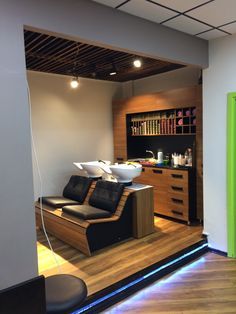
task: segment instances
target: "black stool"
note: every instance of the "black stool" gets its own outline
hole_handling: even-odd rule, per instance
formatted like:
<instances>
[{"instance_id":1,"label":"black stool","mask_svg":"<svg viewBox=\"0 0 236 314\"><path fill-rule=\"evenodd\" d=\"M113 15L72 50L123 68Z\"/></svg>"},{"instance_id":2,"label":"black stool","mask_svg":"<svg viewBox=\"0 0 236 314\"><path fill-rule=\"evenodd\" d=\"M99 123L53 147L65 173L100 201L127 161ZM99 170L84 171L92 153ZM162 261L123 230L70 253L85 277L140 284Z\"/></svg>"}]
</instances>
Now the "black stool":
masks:
<instances>
[{"instance_id":1,"label":"black stool","mask_svg":"<svg viewBox=\"0 0 236 314\"><path fill-rule=\"evenodd\" d=\"M65 314L70 313L78 308L83 302L87 296L87 289L86 285L83 280L77 277L71 275L62 274L58 275L55 275L45 278L46 300L46 304L47 314Z\"/></svg>"}]
</instances>

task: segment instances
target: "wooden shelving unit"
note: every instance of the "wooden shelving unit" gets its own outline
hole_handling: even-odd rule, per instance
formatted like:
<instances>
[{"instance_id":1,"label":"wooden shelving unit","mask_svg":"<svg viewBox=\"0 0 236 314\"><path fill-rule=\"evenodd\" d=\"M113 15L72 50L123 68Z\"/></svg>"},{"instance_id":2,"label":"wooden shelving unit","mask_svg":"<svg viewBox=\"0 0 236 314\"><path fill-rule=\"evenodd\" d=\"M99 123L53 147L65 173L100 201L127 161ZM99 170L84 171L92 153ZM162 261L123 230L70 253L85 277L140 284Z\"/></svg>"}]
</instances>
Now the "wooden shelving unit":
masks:
<instances>
[{"instance_id":1,"label":"wooden shelving unit","mask_svg":"<svg viewBox=\"0 0 236 314\"><path fill-rule=\"evenodd\" d=\"M202 178L203 172L202 139L202 87L200 85L183 88L159 92L154 94L149 94L131 97L131 98L113 102L113 123L114 145L114 159L119 162L127 160L127 140L130 138L135 139L135 136L141 136L137 135L132 136L131 128L127 128L127 115L134 116L136 115L160 111L172 112L176 110L177 112L186 108L196 108L196 124L194 133L196 142L196 177L197 199L197 218L202 220L203 214L203 195ZM192 133L183 133L183 126L178 127L182 131L177 135L189 138L187 137ZM141 135L143 139L149 136L151 140L155 136L160 136L153 134L151 135ZM192 121L186 126L192 128ZM187 115L183 113L183 118ZM177 137L172 137L178 139Z\"/></svg>"},{"instance_id":2,"label":"wooden shelving unit","mask_svg":"<svg viewBox=\"0 0 236 314\"><path fill-rule=\"evenodd\" d=\"M128 135L133 136L142 136L175 135L196 135L196 107L187 107L183 108L165 110L135 114L128 114L127 119Z\"/></svg>"}]
</instances>

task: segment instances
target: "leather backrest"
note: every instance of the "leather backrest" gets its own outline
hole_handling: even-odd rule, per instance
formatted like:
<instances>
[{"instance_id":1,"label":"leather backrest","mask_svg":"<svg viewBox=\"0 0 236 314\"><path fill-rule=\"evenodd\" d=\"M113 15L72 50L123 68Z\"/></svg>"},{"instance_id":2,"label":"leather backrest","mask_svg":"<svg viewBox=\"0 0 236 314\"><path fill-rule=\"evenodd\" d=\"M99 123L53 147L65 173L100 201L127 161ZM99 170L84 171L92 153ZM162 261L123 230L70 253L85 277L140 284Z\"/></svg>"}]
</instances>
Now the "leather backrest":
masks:
<instances>
[{"instance_id":1,"label":"leather backrest","mask_svg":"<svg viewBox=\"0 0 236 314\"><path fill-rule=\"evenodd\" d=\"M101 180L99 180L96 185L94 190L89 199L89 205L114 213L118 204L124 189L124 185L119 183Z\"/></svg>"},{"instance_id":2,"label":"leather backrest","mask_svg":"<svg viewBox=\"0 0 236 314\"><path fill-rule=\"evenodd\" d=\"M80 203L83 203L87 195L89 189L93 180L91 178L87 178L87 177L72 175L68 183L65 187L63 191L63 196L70 199L74 200Z\"/></svg>"}]
</instances>

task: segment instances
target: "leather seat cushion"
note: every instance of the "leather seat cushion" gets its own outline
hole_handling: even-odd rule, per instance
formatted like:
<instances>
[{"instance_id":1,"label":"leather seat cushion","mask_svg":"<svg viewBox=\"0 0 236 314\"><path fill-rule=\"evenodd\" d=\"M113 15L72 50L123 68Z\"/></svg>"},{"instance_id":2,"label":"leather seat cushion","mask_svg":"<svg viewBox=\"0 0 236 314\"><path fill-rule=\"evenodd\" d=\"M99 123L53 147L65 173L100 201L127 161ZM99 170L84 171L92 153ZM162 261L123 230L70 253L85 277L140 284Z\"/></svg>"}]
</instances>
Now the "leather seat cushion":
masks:
<instances>
[{"instance_id":1,"label":"leather seat cushion","mask_svg":"<svg viewBox=\"0 0 236 314\"><path fill-rule=\"evenodd\" d=\"M61 274L59 275L55 275L45 278L46 303L47 310L47 314L61 314L70 313L74 310L78 308L86 298L87 296L87 289L86 285L83 280L79 278L71 275Z\"/></svg>"},{"instance_id":2,"label":"leather seat cushion","mask_svg":"<svg viewBox=\"0 0 236 314\"><path fill-rule=\"evenodd\" d=\"M79 205L80 203L76 201L63 197L57 196L48 196L46 197L42 197L42 203L46 205L50 206L54 208L60 208L66 205ZM40 197L38 201L40 202Z\"/></svg>"},{"instance_id":3,"label":"leather seat cushion","mask_svg":"<svg viewBox=\"0 0 236 314\"><path fill-rule=\"evenodd\" d=\"M68 183L65 187L63 191L63 196L66 198L71 199L78 202L82 204L84 201L87 195L89 189L93 180L91 178L87 178L87 177L72 175Z\"/></svg>"},{"instance_id":4,"label":"leather seat cushion","mask_svg":"<svg viewBox=\"0 0 236 314\"><path fill-rule=\"evenodd\" d=\"M111 216L111 213L107 211L97 208L87 205L73 205L71 206L64 206L62 209L62 211L68 214L70 214L82 219L86 220L88 219L107 218Z\"/></svg>"},{"instance_id":5,"label":"leather seat cushion","mask_svg":"<svg viewBox=\"0 0 236 314\"><path fill-rule=\"evenodd\" d=\"M89 201L89 205L114 213L118 204L124 189L124 185L119 183L109 181L105 181L101 180L102 181L98 181L93 192L90 197Z\"/></svg>"}]
</instances>

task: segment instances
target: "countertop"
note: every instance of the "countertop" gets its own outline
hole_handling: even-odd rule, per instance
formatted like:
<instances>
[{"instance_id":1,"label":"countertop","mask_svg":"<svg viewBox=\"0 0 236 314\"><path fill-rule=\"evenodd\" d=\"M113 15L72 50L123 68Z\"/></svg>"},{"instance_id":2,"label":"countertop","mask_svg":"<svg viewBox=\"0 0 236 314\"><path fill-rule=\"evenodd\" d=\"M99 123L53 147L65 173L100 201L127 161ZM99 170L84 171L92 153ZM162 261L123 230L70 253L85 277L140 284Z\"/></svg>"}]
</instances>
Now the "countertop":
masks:
<instances>
[{"instance_id":1,"label":"countertop","mask_svg":"<svg viewBox=\"0 0 236 314\"><path fill-rule=\"evenodd\" d=\"M133 159L128 159L127 162L136 162L142 164L142 167L147 168L145 167L152 168L168 169L175 170L184 170L188 171L193 169L193 167L185 166L174 166L168 165L152 164L143 164L140 162L141 160L144 161L144 159L142 158L135 158ZM148 159L147 160L148 162Z\"/></svg>"},{"instance_id":2,"label":"countertop","mask_svg":"<svg viewBox=\"0 0 236 314\"><path fill-rule=\"evenodd\" d=\"M188 171L193 169L193 167L183 166L176 166L176 167L168 165L142 165L142 167L147 168L145 167L150 168L166 169L177 170L183 170Z\"/></svg>"}]
</instances>

